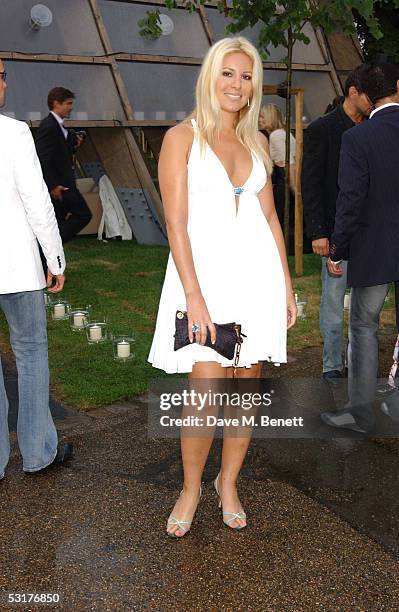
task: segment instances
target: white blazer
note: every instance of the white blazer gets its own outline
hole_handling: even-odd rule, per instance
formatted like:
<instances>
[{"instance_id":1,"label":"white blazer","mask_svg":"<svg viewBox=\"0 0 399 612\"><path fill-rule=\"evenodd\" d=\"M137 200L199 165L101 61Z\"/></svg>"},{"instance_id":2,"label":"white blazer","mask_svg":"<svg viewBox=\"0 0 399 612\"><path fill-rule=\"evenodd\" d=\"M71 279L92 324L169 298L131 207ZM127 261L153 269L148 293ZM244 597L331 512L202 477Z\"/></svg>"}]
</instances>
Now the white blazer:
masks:
<instances>
[{"instance_id":1,"label":"white blazer","mask_svg":"<svg viewBox=\"0 0 399 612\"><path fill-rule=\"evenodd\" d=\"M36 238L42 247L50 271L54 274L63 274L65 267L65 257L52 203L43 177L40 164L29 127L24 123L0 114L0 294L4 294L38 290L46 285Z\"/></svg>"}]
</instances>

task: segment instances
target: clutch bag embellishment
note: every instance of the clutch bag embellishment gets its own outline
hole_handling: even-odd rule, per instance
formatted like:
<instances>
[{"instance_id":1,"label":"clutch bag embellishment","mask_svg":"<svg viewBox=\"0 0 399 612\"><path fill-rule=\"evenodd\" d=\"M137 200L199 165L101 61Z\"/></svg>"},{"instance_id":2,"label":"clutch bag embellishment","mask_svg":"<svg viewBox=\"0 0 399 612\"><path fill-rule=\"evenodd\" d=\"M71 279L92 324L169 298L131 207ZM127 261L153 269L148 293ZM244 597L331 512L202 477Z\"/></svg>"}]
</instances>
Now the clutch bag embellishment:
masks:
<instances>
[{"instance_id":1,"label":"clutch bag embellishment","mask_svg":"<svg viewBox=\"0 0 399 612\"><path fill-rule=\"evenodd\" d=\"M216 330L216 342L212 345L209 329L207 331L205 346L213 349L224 357L229 360L234 360L234 368L238 367L239 357L242 343L245 336L241 331L241 325L236 323L230 323L222 324L214 323ZM188 335L188 324L187 313L183 311L177 311L175 321L174 348L175 351L191 344Z\"/></svg>"}]
</instances>

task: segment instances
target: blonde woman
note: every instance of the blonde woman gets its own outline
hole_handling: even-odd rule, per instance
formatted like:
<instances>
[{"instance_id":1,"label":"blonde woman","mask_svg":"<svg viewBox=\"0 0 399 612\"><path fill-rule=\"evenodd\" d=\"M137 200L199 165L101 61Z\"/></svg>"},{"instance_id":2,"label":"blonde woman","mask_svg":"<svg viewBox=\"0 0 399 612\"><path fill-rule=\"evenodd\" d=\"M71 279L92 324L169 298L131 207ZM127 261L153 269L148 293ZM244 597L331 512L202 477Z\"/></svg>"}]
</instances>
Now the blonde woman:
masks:
<instances>
[{"instance_id":1,"label":"blonde woman","mask_svg":"<svg viewBox=\"0 0 399 612\"><path fill-rule=\"evenodd\" d=\"M286 134L283 116L279 108L272 103L262 106L259 116L259 128L266 131L269 135L270 156L274 165L273 178L273 186L275 205L280 222L283 226L284 210L284 187ZM290 155L289 178L291 192L295 193L295 157L296 141L292 134L290 134ZM293 205L291 209L293 212Z\"/></svg>"},{"instance_id":2,"label":"blonde woman","mask_svg":"<svg viewBox=\"0 0 399 612\"><path fill-rule=\"evenodd\" d=\"M234 363L204 344L209 330L212 342L217 338L214 323L237 322L247 336L243 342L236 377L259 378L263 361L286 362L286 331L295 322L296 309L282 233L274 206L271 182L268 178L272 168L266 140L258 131L258 118L261 100L263 71L260 58L254 46L243 37L222 39L211 47L202 65L196 88L196 107L189 119L168 131L163 142L159 163L159 178L171 251L162 292L155 332L149 358L152 365L168 373L187 372L191 381L232 377ZM190 528L200 497L202 475L213 437L181 437L181 444L184 478L183 489L167 522L167 533L174 537L183 537ZM214 484L222 506L222 519L230 528L240 529L246 526L246 516L238 496L236 484L249 444L249 436L242 438L224 437L220 471ZM190 344L174 352L175 315L178 310L187 312Z\"/></svg>"}]
</instances>

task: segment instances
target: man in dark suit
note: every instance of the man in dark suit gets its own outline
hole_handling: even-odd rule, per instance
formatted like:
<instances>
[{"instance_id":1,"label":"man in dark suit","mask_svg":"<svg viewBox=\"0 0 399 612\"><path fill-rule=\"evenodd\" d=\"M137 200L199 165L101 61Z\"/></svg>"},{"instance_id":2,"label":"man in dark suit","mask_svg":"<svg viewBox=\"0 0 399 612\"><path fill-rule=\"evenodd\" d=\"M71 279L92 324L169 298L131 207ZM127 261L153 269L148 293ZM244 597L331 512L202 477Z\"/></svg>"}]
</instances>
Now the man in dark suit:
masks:
<instances>
[{"instance_id":1,"label":"man in dark suit","mask_svg":"<svg viewBox=\"0 0 399 612\"><path fill-rule=\"evenodd\" d=\"M329 250L329 243L334 224L338 186L338 168L342 134L357 124L361 124L371 111L370 102L361 90L360 77L365 68L363 64L349 74L345 84L343 101L330 113L312 122L304 134L304 151L302 175L302 192L304 212L308 236L312 241L313 252L322 257L322 293L320 311L320 327L323 338L323 377L326 382L332 385L338 384L342 374L343 306L346 287L346 261L343 265L344 272L341 278L333 278L328 275L325 265Z\"/></svg>"},{"instance_id":2,"label":"man in dark suit","mask_svg":"<svg viewBox=\"0 0 399 612\"><path fill-rule=\"evenodd\" d=\"M343 135L339 171L339 191L334 231L331 240L328 268L330 273L337 276L342 275L342 260L348 260L348 284L352 286L349 338L349 407L336 413L324 413L323 418L330 425L362 431L371 430L374 420L372 406L375 396L378 367L378 329L380 313L391 282L399 283L399 70L397 66L387 63L367 67L361 79L362 89L376 106L368 122Z\"/></svg>"},{"instance_id":3,"label":"man in dark suit","mask_svg":"<svg viewBox=\"0 0 399 612\"><path fill-rule=\"evenodd\" d=\"M74 175L73 162L74 149L80 144L81 140L64 127L64 120L70 117L75 96L71 91L62 87L56 87L49 92L48 99L49 114L41 123L36 134L36 149L40 160L45 181L52 199L62 241L64 243L70 240L82 229L88 224L91 218L91 213L83 197L77 189Z\"/></svg>"}]
</instances>

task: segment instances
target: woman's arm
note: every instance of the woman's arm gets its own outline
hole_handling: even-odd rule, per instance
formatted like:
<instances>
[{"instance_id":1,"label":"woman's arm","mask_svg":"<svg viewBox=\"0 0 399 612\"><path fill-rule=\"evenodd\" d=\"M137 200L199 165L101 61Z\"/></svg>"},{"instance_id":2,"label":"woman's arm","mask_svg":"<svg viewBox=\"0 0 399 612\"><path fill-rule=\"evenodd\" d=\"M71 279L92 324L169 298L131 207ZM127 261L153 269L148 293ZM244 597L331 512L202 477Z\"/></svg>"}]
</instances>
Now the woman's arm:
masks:
<instances>
[{"instance_id":1,"label":"woman's arm","mask_svg":"<svg viewBox=\"0 0 399 612\"><path fill-rule=\"evenodd\" d=\"M193 140L193 131L190 126L183 124L170 129L165 135L160 154L158 172L168 237L171 252L185 292L188 320L188 330L190 341L194 340L192 329L193 323L199 324L201 329L197 339L201 344L205 343L208 326L213 343L216 339L216 333L208 312L201 290L195 270L191 246L187 230L188 212L187 163Z\"/></svg>"},{"instance_id":2,"label":"woman's arm","mask_svg":"<svg viewBox=\"0 0 399 612\"><path fill-rule=\"evenodd\" d=\"M279 253L284 273L285 279L287 299L287 328L292 327L295 323L297 310L292 285L291 277L289 269L283 233L280 225L275 207L271 181L269 176L265 186L258 195L262 210L268 222L277 246ZM262 144L268 153L268 142L262 135L261 137Z\"/></svg>"}]
</instances>

